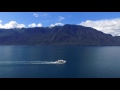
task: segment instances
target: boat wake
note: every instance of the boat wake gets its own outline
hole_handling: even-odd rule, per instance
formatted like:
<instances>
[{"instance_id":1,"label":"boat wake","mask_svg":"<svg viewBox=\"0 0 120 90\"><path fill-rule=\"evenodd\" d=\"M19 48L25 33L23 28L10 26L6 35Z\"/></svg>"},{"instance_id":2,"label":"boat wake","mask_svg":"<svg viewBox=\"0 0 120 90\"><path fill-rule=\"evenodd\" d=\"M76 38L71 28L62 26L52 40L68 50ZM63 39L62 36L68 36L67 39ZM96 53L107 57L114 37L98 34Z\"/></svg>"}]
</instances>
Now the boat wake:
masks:
<instances>
[{"instance_id":1,"label":"boat wake","mask_svg":"<svg viewBox=\"0 0 120 90\"><path fill-rule=\"evenodd\" d=\"M63 64L65 63L60 63L57 61L0 61L0 64L6 64L4 65L11 64ZM65 62L66 62L66 61L65 60Z\"/></svg>"}]
</instances>

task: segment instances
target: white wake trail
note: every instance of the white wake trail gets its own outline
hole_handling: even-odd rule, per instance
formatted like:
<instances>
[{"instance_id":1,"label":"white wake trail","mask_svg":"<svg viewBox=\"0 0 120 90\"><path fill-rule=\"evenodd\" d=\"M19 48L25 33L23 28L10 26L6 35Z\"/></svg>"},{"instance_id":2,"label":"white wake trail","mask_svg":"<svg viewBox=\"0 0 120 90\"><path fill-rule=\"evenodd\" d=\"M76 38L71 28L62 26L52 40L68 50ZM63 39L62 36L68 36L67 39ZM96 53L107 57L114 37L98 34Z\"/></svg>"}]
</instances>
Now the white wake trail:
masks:
<instances>
[{"instance_id":1,"label":"white wake trail","mask_svg":"<svg viewBox=\"0 0 120 90\"><path fill-rule=\"evenodd\" d=\"M54 61L0 61L0 64L59 64Z\"/></svg>"}]
</instances>

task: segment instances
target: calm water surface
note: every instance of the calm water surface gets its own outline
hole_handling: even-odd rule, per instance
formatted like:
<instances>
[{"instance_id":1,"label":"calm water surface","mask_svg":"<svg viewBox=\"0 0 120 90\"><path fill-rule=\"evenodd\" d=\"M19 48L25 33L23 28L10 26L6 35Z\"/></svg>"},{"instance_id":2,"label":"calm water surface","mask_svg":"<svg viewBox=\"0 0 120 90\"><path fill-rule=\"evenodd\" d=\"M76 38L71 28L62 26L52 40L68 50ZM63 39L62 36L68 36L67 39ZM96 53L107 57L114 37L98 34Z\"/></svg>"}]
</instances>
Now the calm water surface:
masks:
<instances>
[{"instance_id":1,"label":"calm water surface","mask_svg":"<svg viewBox=\"0 0 120 90\"><path fill-rule=\"evenodd\" d=\"M0 78L120 78L120 46L0 46L0 61L55 61L59 59L63 59L67 61L67 63L65 64L60 65L52 64L20 64L22 65L14 64L0 64Z\"/></svg>"}]
</instances>

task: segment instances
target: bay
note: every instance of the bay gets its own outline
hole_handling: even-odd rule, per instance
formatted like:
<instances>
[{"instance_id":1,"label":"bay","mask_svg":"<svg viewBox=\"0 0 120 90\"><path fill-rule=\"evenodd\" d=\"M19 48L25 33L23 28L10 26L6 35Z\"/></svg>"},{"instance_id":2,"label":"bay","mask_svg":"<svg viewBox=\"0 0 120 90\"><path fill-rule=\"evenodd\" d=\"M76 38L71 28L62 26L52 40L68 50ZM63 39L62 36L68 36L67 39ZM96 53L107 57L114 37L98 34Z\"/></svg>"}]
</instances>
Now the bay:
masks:
<instances>
[{"instance_id":1,"label":"bay","mask_svg":"<svg viewBox=\"0 0 120 90\"><path fill-rule=\"evenodd\" d=\"M21 65L15 64L4 64L0 63L0 78L120 78L120 46L0 46L0 61L12 61L10 62L17 61L48 61L48 62L57 60L62 59L68 61L64 64L19 64Z\"/></svg>"}]
</instances>

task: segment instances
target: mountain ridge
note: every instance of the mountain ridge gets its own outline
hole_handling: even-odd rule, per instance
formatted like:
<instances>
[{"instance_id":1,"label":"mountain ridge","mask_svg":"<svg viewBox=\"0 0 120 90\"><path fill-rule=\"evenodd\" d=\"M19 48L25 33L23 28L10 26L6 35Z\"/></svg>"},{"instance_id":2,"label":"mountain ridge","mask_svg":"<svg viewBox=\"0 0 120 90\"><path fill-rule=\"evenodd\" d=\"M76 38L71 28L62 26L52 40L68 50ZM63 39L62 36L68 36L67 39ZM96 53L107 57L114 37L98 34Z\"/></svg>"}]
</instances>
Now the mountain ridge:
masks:
<instances>
[{"instance_id":1,"label":"mountain ridge","mask_svg":"<svg viewBox=\"0 0 120 90\"><path fill-rule=\"evenodd\" d=\"M103 45L113 46L120 45L120 36L114 36L114 37L110 34L106 34L93 28L89 27L87 27L79 25L66 24L63 26L45 27L26 28L18 29L0 29L0 45L39 45L37 46L46 45L78 45L82 46L86 45L105 46Z\"/></svg>"}]
</instances>

